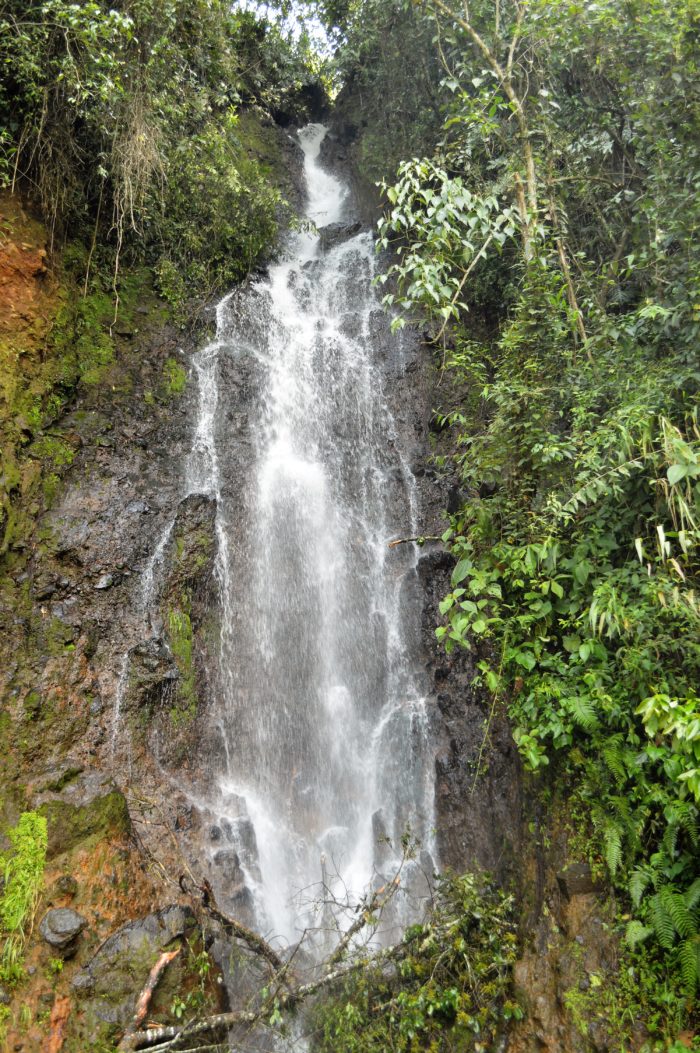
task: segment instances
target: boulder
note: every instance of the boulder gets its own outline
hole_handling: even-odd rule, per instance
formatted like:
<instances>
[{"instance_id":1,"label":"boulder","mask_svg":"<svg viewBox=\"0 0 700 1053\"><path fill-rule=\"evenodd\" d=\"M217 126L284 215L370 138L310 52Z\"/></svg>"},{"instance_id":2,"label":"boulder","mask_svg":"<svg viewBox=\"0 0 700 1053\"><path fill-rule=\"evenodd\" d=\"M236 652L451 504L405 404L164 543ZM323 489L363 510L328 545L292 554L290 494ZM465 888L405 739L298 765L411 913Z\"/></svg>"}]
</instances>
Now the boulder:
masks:
<instances>
[{"instance_id":1,"label":"boulder","mask_svg":"<svg viewBox=\"0 0 700 1053\"><path fill-rule=\"evenodd\" d=\"M108 937L84 968L78 972L72 982L73 990L84 1000L83 1009L91 1021L123 1026L132 1019L136 1000L148 976L151 967L165 947L189 934L196 924L193 912L187 907L174 905L125 925ZM171 972L179 976L177 962Z\"/></svg>"},{"instance_id":2,"label":"boulder","mask_svg":"<svg viewBox=\"0 0 700 1053\"><path fill-rule=\"evenodd\" d=\"M86 926L87 922L85 918L74 910L69 908L56 908L48 911L44 917L39 927L40 933L46 942L61 952L64 957L69 957L77 948L77 938Z\"/></svg>"},{"instance_id":3,"label":"boulder","mask_svg":"<svg viewBox=\"0 0 700 1053\"><path fill-rule=\"evenodd\" d=\"M330 224L319 229L320 246L323 251L327 251L357 235L362 229L362 224L358 221L347 223L336 223Z\"/></svg>"}]
</instances>

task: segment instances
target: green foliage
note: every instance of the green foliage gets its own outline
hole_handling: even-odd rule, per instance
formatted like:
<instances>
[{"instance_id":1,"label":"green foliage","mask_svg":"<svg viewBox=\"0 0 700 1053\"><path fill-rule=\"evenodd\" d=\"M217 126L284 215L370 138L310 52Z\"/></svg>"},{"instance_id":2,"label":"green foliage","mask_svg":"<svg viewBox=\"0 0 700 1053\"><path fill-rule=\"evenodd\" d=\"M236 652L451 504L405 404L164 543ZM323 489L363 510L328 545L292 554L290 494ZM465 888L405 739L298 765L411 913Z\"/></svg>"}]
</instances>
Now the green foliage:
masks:
<instances>
[{"instance_id":1,"label":"green foliage","mask_svg":"<svg viewBox=\"0 0 700 1053\"><path fill-rule=\"evenodd\" d=\"M23 976L22 964L24 943L28 932L31 927L43 880L47 845L47 820L35 812L26 812L21 815L16 826L6 832L13 848L0 861L4 881L4 885L0 899L0 931L5 939L0 957L0 979L6 983L17 983Z\"/></svg>"},{"instance_id":2,"label":"green foliage","mask_svg":"<svg viewBox=\"0 0 700 1053\"><path fill-rule=\"evenodd\" d=\"M223 0L133 0L118 11L101 2L78 4L56 0L40 5L8 0L0 13L0 62L5 73L0 95L0 186L19 186L38 201L54 238L72 232L94 246L87 264L89 272L94 251L111 262L116 292L121 262L137 259L175 268L163 285L166 292L178 284L178 296L201 297L240 279L275 242L280 191L241 146L236 134L237 112L242 102L303 116L303 91L319 79L310 68L310 53L284 37L279 28L246 12L236 12Z\"/></svg>"},{"instance_id":3,"label":"green foliage","mask_svg":"<svg viewBox=\"0 0 700 1053\"><path fill-rule=\"evenodd\" d=\"M153 221L160 243L165 249L156 266L162 293L178 306L196 290L199 296L208 296L243 279L275 241L283 203L280 191L269 183L259 163L248 155L238 138L238 122L232 110L220 120L208 122L200 134L190 134L177 145L177 178L169 181L163 193L163 210Z\"/></svg>"},{"instance_id":4,"label":"green foliage","mask_svg":"<svg viewBox=\"0 0 700 1053\"><path fill-rule=\"evenodd\" d=\"M182 394L185 388L187 380L187 373L183 366L172 357L167 359L163 370L165 378L166 393L169 395L178 395Z\"/></svg>"},{"instance_id":5,"label":"green foliage","mask_svg":"<svg viewBox=\"0 0 700 1053\"><path fill-rule=\"evenodd\" d=\"M182 996L181 992L175 995L170 1006L170 1014L178 1021L197 1016L211 1001L211 992L208 988L209 978L212 962L206 951L202 949L198 954L189 942L187 946L188 956L188 968L195 985Z\"/></svg>"},{"instance_id":6,"label":"green foliage","mask_svg":"<svg viewBox=\"0 0 700 1053\"><path fill-rule=\"evenodd\" d=\"M515 232L517 220L514 210L501 207L496 196L481 197L473 194L459 177L451 176L446 169L429 160L413 160L399 165L397 186L381 185L392 207L379 224L379 246L388 248L391 235L401 238L397 248L400 259L380 281L392 277L399 285L401 306L408 311L420 308L430 317L445 323L451 319L458 319L468 305L461 299L466 280L492 244L499 250ZM383 301L390 307L394 302L394 294L388 294Z\"/></svg>"},{"instance_id":7,"label":"green foliage","mask_svg":"<svg viewBox=\"0 0 700 1053\"><path fill-rule=\"evenodd\" d=\"M580 960L579 982L564 993L563 1001L583 1039L590 1037L592 1026L605 1036L610 1049L628 1050L639 1043L639 1023L643 1020L648 1039L641 1048L646 1053L666 1053L670 1050L681 1051L688 1048L681 1043L675 1044L674 1039L682 1030L687 1011L683 999L669 982L665 964L650 947L639 944L633 947L621 945L614 971L603 975L585 970L584 961Z\"/></svg>"},{"instance_id":8,"label":"green foliage","mask_svg":"<svg viewBox=\"0 0 700 1053\"><path fill-rule=\"evenodd\" d=\"M315 6L338 43L335 61L336 75L344 85L337 100L338 113L346 128L354 133L356 164L366 181L380 180L393 173L400 162L426 151L441 123L439 92L441 73L439 56L432 44L434 27L412 0L320 0Z\"/></svg>"},{"instance_id":9,"label":"green foliage","mask_svg":"<svg viewBox=\"0 0 700 1053\"><path fill-rule=\"evenodd\" d=\"M407 929L399 961L395 970L369 965L345 981L344 986L315 1009L314 1020L320 1053L384 1053L388 1048L399 1052L426 1049L437 1051L488 1049L506 1020L522 1016L521 1008L509 998L517 944L512 915L513 901L495 890L485 878L469 874L441 879L432 909L425 923Z\"/></svg>"},{"instance_id":10,"label":"green foliage","mask_svg":"<svg viewBox=\"0 0 700 1053\"><path fill-rule=\"evenodd\" d=\"M697 891L700 752L697 685L700 675L698 580L700 569L700 434L696 346L700 281L697 109L686 104L697 78L698 9L686 0L576 5L550 0L498 6L477 1L457 8L436 0L421 5L433 12L445 75L441 89L446 121L429 157L402 164L395 186L386 186L387 212L380 229L381 245L396 247L388 302L427 318L441 345L441 365L455 395L435 418L443 430L441 464L454 472L465 499L444 536L456 563L437 634L447 648L473 648L483 686L495 698L506 698L518 746L528 769L566 771L596 835L592 851L636 909L629 944L647 943L663 956L669 984L690 993L699 984Z\"/></svg>"}]
</instances>

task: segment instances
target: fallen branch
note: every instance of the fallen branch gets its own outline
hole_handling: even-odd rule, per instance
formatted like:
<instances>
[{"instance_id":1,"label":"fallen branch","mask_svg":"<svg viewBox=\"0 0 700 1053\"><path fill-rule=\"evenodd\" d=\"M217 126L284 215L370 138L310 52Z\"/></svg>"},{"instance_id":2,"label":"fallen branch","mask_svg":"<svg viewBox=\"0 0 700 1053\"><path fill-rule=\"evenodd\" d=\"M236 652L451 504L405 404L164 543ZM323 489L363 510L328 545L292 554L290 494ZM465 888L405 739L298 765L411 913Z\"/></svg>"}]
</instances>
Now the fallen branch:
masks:
<instances>
[{"instance_id":1,"label":"fallen branch","mask_svg":"<svg viewBox=\"0 0 700 1053\"><path fill-rule=\"evenodd\" d=\"M173 1043L182 1038L195 1038L200 1035L213 1037L241 1024L250 1027L260 1023L268 1017L271 1007L268 1000L261 1008L255 1011L230 1012L211 1016L188 1025L179 1026L174 1025L142 1031L132 1035L127 1045L123 1044L119 1047L120 1053L147 1050L151 1053L163 1053L167 1050L177 1048ZM289 1010L325 988L361 969L381 965L391 961L398 961L405 957L412 943L422 934L418 933L412 939L380 951L371 957L359 959L328 972L318 979L288 991L275 1000L277 1011ZM203 1047L192 1046L198 1050Z\"/></svg>"},{"instance_id":2,"label":"fallen branch","mask_svg":"<svg viewBox=\"0 0 700 1053\"><path fill-rule=\"evenodd\" d=\"M211 885L205 879L201 885L195 883L194 888L200 895L199 907L211 918L219 923L229 935L241 940L255 953L264 958L277 974L285 969L285 962L264 938L235 919L225 914L218 908ZM184 874L179 883L182 890L190 895Z\"/></svg>"},{"instance_id":3,"label":"fallen branch","mask_svg":"<svg viewBox=\"0 0 700 1053\"><path fill-rule=\"evenodd\" d=\"M179 955L181 948L179 947L174 950L163 952L151 969L146 983L138 999L133 1020L127 1029L117 1049L121 1050L131 1048L128 1044L129 1039L135 1034L146 1016L155 989L162 975L169 964Z\"/></svg>"},{"instance_id":4,"label":"fallen branch","mask_svg":"<svg viewBox=\"0 0 700 1053\"><path fill-rule=\"evenodd\" d=\"M325 962L326 975L336 964L341 961L355 936L367 925L371 924L373 913L383 910L390 900L394 896L400 885L398 874L391 882L387 892L386 885L373 894L368 904L362 905L357 918L343 935L335 949ZM383 892L387 893L382 897Z\"/></svg>"},{"instance_id":5,"label":"fallen branch","mask_svg":"<svg viewBox=\"0 0 700 1053\"><path fill-rule=\"evenodd\" d=\"M196 1023L187 1025L169 1025L133 1033L126 1043L123 1039L118 1051L129 1051L173 1048L173 1042L181 1037L193 1038L197 1036L226 1031L234 1026L243 1024L250 1025L257 1023L261 1019L262 1011L254 1012L232 1012L214 1015Z\"/></svg>"},{"instance_id":6,"label":"fallen branch","mask_svg":"<svg viewBox=\"0 0 700 1053\"><path fill-rule=\"evenodd\" d=\"M216 1042L212 1044L189 1046L173 1046L173 1040L171 1040L158 1046L150 1047L147 1053L167 1053L167 1051L173 1051L173 1053L232 1053L232 1050L228 1042ZM186 1036L182 1035L183 1041Z\"/></svg>"}]
</instances>

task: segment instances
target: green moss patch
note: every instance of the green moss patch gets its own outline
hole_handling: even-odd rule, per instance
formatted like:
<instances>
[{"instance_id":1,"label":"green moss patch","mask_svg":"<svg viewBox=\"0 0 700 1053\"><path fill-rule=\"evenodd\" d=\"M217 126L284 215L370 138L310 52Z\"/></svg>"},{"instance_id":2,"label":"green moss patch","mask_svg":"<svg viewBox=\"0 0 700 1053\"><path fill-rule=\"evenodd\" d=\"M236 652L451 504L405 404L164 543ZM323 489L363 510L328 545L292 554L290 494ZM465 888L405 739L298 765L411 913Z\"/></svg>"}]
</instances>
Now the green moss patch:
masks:
<instances>
[{"instance_id":1,"label":"green moss patch","mask_svg":"<svg viewBox=\"0 0 700 1053\"><path fill-rule=\"evenodd\" d=\"M126 799L120 792L114 790L84 805L74 805L58 799L44 803L39 810L40 814L45 817L48 825L48 858L53 858L83 843L108 837L122 837L130 832L130 821Z\"/></svg>"}]
</instances>

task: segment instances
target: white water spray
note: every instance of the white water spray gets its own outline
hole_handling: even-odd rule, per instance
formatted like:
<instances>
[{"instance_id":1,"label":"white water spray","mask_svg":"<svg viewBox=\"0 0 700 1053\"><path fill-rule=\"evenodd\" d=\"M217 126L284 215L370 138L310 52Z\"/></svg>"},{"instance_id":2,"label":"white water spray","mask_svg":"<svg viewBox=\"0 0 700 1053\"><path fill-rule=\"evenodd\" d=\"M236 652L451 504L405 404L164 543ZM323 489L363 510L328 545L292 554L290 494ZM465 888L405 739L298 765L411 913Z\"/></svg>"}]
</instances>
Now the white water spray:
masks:
<instances>
[{"instance_id":1,"label":"white water spray","mask_svg":"<svg viewBox=\"0 0 700 1053\"><path fill-rule=\"evenodd\" d=\"M374 250L371 236L363 233L322 253L315 232L295 235L287 258L250 292L255 308L222 313L213 352L254 357L264 375L254 402L254 446L244 513L235 521L226 498L226 479L211 480L219 499L220 576L223 603L222 704L216 718L225 740L228 769L222 778L219 811L225 817L227 799L245 810L254 830L254 845L236 843L242 869L250 881L260 924L292 941L313 919L314 889L322 899L323 882L337 898L355 900L374 882L384 881L400 863L402 837L408 831L432 852L433 780L428 712L406 637L407 625L415 629L420 612L402 602L402 585L416 565L410 545L391 550L386 545L397 530L413 529L413 477L397 450L369 326L378 305L372 286ZM320 227L342 220L348 191L318 163L324 128L314 124L300 133L308 191L307 217ZM200 417L216 432L214 408L225 399L220 390ZM212 437L210 462L226 472Z\"/></svg>"},{"instance_id":2,"label":"white water spray","mask_svg":"<svg viewBox=\"0 0 700 1053\"><path fill-rule=\"evenodd\" d=\"M304 231L291 238L287 259L271 268L268 278L218 304L216 337L192 360L200 401L182 497L201 492L216 499L217 570L222 612L219 696L210 709L211 735L222 741L227 770L220 773L218 798L198 803L220 819L216 837L226 830L228 860L234 852L236 874L243 875L258 928L293 942L307 926L344 923L320 901L329 896L353 905L371 886L384 883L399 867L407 831L424 846L422 858L402 867L402 891L394 902L394 921L401 924L416 914L411 894L421 895L421 869L430 870L433 858L433 758L429 712L415 658L420 612L406 583L415 572L416 554L411 544L388 549L388 541L398 533L414 532L415 481L402 456L384 394L371 325L379 305L373 288L374 254L372 236L363 233L322 252L318 234ZM307 217L320 228L345 217L348 190L318 162L325 128L313 124L300 133L308 195ZM173 524L169 524L146 568L141 592L144 608L155 601L157 577ZM210 851L218 893L226 902L227 876L214 870L223 850L218 842ZM245 437L231 424L237 413L248 421ZM121 681L129 674L126 656Z\"/></svg>"}]
</instances>

